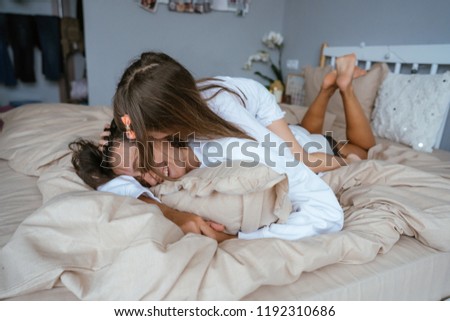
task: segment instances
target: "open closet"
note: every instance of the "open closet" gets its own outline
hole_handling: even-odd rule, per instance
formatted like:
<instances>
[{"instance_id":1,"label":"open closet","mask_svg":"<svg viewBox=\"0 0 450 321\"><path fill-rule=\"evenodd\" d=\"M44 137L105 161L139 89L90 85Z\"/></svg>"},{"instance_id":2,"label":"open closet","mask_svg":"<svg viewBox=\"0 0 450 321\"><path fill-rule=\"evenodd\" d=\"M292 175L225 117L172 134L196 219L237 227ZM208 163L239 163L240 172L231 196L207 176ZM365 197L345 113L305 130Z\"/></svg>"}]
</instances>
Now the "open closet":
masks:
<instances>
[{"instance_id":1,"label":"open closet","mask_svg":"<svg viewBox=\"0 0 450 321\"><path fill-rule=\"evenodd\" d=\"M85 55L82 0L41 0L37 1L23 0L7 0L0 3L0 70L0 106L7 106L16 107L26 103L35 102L63 102L84 104L88 102Z\"/></svg>"}]
</instances>

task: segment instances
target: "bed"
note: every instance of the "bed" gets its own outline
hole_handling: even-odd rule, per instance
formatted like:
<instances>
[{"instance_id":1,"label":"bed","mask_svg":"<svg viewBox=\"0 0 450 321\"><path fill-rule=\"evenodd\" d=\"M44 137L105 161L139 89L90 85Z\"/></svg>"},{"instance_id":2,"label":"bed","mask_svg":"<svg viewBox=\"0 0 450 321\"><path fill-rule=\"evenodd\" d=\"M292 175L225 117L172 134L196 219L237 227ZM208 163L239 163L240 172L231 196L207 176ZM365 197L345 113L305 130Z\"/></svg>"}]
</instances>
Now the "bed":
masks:
<instances>
[{"instance_id":1,"label":"bed","mask_svg":"<svg viewBox=\"0 0 450 321\"><path fill-rule=\"evenodd\" d=\"M321 76L338 55L356 52L359 58L358 64L370 70L369 76L354 84L364 92L358 97L363 101L377 136L377 145L370 150L369 160L355 163L325 174L322 178L332 187L345 211L345 228L338 233L314 237L293 242L271 239L247 241L233 240L219 244L201 235L183 235L175 225L164 219L157 208L136 200L91 190L73 173L67 144L82 133L96 139L100 128L111 119L112 113L109 107L60 104L35 104L21 107L0 115L5 124L0 139L0 298L6 300L444 300L450 296L450 152L436 148L446 140L444 126L450 100L448 86L434 103L446 102L446 106L433 108L434 118L422 118L431 134L417 133L404 123L399 127L389 122L392 115L392 95L404 95L407 91L403 85L400 93L393 91L385 80L393 76L396 83L414 83L421 74L415 93L424 82L445 82L450 82L450 78L439 64L450 66L450 44L439 47L446 60L426 54L436 52L436 47L424 45L411 47L328 47L323 49L323 66L305 68L304 104L313 95ZM345 139L342 107L330 105L327 113L325 131L331 131L338 140ZM306 107L285 105L286 117L290 123L299 122ZM283 178L271 179L270 190L275 191L277 208L282 208ZM404 72L399 63L411 65L404 79L394 78ZM255 198L246 199L240 196L241 203L258 207ZM422 63L431 66L431 75L421 75ZM407 51L420 53L412 60L405 59ZM396 100L396 113L400 106ZM374 59L369 52L376 52Z\"/></svg>"}]
</instances>

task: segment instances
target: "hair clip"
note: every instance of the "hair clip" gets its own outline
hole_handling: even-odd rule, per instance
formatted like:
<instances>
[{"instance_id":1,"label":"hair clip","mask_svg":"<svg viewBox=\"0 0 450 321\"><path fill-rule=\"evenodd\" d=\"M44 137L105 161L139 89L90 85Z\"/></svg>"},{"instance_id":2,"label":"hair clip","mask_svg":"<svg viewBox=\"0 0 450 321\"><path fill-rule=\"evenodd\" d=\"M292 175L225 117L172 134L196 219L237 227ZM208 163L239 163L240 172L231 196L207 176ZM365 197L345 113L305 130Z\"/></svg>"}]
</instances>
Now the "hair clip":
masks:
<instances>
[{"instance_id":1,"label":"hair clip","mask_svg":"<svg viewBox=\"0 0 450 321\"><path fill-rule=\"evenodd\" d=\"M135 132L131 130L131 120L128 114L125 114L125 115L121 117L121 120L124 125L125 125L126 135L128 139L136 139L136 136Z\"/></svg>"}]
</instances>

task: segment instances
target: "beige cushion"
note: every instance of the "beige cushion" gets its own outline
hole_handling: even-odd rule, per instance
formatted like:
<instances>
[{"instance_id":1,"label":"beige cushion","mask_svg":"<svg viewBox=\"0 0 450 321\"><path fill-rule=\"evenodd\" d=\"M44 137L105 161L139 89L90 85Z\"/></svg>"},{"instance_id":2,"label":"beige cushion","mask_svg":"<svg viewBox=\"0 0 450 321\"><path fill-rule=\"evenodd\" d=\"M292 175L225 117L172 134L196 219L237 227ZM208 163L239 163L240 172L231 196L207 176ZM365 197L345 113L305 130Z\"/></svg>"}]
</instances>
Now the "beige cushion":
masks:
<instances>
[{"instance_id":1,"label":"beige cushion","mask_svg":"<svg viewBox=\"0 0 450 321\"><path fill-rule=\"evenodd\" d=\"M372 113L378 89L385 76L389 70L386 64L377 63L373 65L366 75L358 78L354 80L353 85L355 94L360 102L364 112L368 119L370 120ZM302 73L305 79L304 90L305 88L305 105L310 106L319 92L324 76L332 70L332 66L320 67L316 67L306 66ZM336 115L334 123L335 132L332 134L336 140L345 140L345 130L346 126L345 115L342 100L338 91L331 98L329 102L327 111Z\"/></svg>"},{"instance_id":2,"label":"beige cushion","mask_svg":"<svg viewBox=\"0 0 450 321\"><path fill-rule=\"evenodd\" d=\"M224 224L228 233L235 234L239 231L248 232L254 231L261 227L277 221L281 223L286 220L291 211L291 203L288 196L288 181L286 175L277 173L265 165L259 165L255 167L245 167L239 162L232 162L229 167L225 162L216 167L195 169L177 181L167 181L152 188L152 192L161 199L164 204L179 210L195 213L210 220Z\"/></svg>"},{"instance_id":3,"label":"beige cushion","mask_svg":"<svg viewBox=\"0 0 450 321\"><path fill-rule=\"evenodd\" d=\"M53 161L71 153L67 145L78 137L90 137L98 139L104 125L112 120L112 109L108 107L100 107L66 104L33 104L16 108L0 115L5 124L0 135L0 158L8 160L11 168L28 175L39 176L46 167Z\"/></svg>"}]
</instances>

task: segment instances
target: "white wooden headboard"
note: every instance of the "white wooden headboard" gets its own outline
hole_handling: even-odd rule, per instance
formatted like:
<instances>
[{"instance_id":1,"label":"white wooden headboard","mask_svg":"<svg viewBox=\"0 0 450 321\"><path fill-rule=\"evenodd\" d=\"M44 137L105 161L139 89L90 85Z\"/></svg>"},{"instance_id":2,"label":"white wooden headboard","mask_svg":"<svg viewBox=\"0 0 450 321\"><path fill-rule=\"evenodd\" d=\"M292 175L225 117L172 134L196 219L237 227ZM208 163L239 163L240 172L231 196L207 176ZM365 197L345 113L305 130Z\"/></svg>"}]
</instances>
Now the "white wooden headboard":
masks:
<instances>
[{"instance_id":1,"label":"white wooden headboard","mask_svg":"<svg viewBox=\"0 0 450 321\"><path fill-rule=\"evenodd\" d=\"M370 68L373 63L384 62L390 66L392 72L397 73L423 73L434 74L450 70L450 44L405 45L393 46L367 46L363 43L358 46L353 46L331 47L324 43L321 49L320 66L330 65L334 66L337 57L352 53L355 53L358 60L357 65L367 70ZM439 131L436 143L435 148L441 147L445 132L450 132L449 107L443 123ZM448 146L445 148L450 150Z\"/></svg>"},{"instance_id":2,"label":"white wooden headboard","mask_svg":"<svg viewBox=\"0 0 450 321\"><path fill-rule=\"evenodd\" d=\"M429 74L436 74L440 66L450 67L450 44L413 45L391 46L365 46L363 42L360 46L348 47L330 47L326 44L322 44L322 49L320 65L323 66L327 63L334 66L336 57L351 53L355 53L359 64L363 63L365 69L370 69L372 63L383 62L394 65L393 73L401 73L402 66L406 65L410 65L409 72L416 72L421 67L426 67Z\"/></svg>"}]
</instances>

